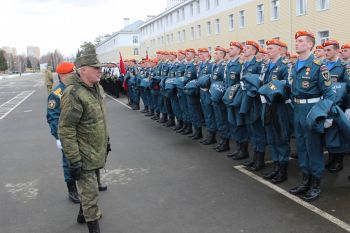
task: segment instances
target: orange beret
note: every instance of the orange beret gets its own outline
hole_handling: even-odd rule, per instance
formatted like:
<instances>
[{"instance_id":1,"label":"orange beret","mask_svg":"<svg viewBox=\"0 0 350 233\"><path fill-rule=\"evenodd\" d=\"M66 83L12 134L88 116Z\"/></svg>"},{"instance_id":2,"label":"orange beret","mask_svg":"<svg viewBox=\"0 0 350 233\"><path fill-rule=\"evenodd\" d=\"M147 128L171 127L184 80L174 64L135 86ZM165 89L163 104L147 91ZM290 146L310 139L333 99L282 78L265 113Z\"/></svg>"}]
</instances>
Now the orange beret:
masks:
<instances>
[{"instance_id":1,"label":"orange beret","mask_svg":"<svg viewBox=\"0 0 350 233\"><path fill-rule=\"evenodd\" d=\"M226 53L228 51L226 49L220 46L217 46L215 49L215 51L221 51Z\"/></svg>"},{"instance_id":2,"label":"orange beret","mask_svg":"<svg viewBox=\"0 0 350 233\"><path fill-rule=\"evenodd\" d=\"M169 55L169 52L167 51L162 51L162 55Z\"/></svg>"},{"instance_id":3,"label":"orange beret","mask_svg":"<svg viewBox=\"0 0 350 233\"><path fill-rule=\"evenodd\" d=\"M162 54L162 51L157 51L156 54Z\"/></svg>"},{"instance_id":4,"label":"orange beret","mask_svg":"<svg viewBox=\"0 0 350 233\"><path fill-rule=\"evenodd\" d=\"M59 74L67 74L73 72L75 69L75 67L73 63L67 62L63 62L58 65L57 64L56 71Z\"/></svg>"},{"instance_id":5,"label":"orange beret","mask_svg":"<svg viewBox=\"0 0 350 233\"><path fill-rule=\"evenodd\" d=\"M231 41L229 45L231 46L235 46L242 50L243 50L243 45L239 42L235 41Z\"/></svg>"},{"instance_id":6,"label":"orange beret","mask_svg":"<svg viewBox=\"0 0 350 233\"><path fill-rule=\"evenodd\" d=\"M281 47L287 48L288 50L288 47L286 43L282 41L280 41L281 43Z\"/></svg>"},{"instance_id":7,"label":"orange beret","mask_svg":"<svg viewBox=\"0 0 350 233\"><path fill-rule=\"evenodd\" d=\"M266 45L277 45L282 47L286 47L282 45L284 44L286 43L284 43L278 39L270 39L272 40L267 40L266 43Z\"/></svg>"},{"instance_id":8,"label":"orange beret","mask_svg":"<svg viewBox=\"0 0 350 233\"><path fill-rule=\"evenodd\" d=\"M184 51L189 52L191 52L195 54L195 52L196 52L194 48L188 48Z\"/></svg>"},{"instance_id":9,"label":"orange beret","mask_svg":"<svg viewBox=\"0 0 350 233\"><path fill-rule=\"evenodd\" d=\"M318 45L317 44L316 49L324 49L323 45Z\"/></svg>"},{"instance_id":10,"label":"orange beret","mask_svg":"<svg viewBox=\"0 0 350 233\"><path fill-rule=\"evenodd\" d=\"M312 38L316 38L315 37L314 33L307 31L299 31L295 33L295 39L299 38L301 36L307 36Z\"/></svg>"},{"instance_id":11,"label":"orange beret","mask_svg":"<svg viewBox=\"0 0 350 233\"><path fill-rule=\"evenodd\" d=\"M254 47L259 51L260 47L258 43L254 41L251 40L247 40L249 41L246 41L246 45L250 45Z\"/></svg>"},{"instance_id":12,"label":"orange beret","mask_svg":"<svg viewBox=\"0 0 350 233\"><path fill-rule=\"evenodd\" d=\"M178 54L181 54L186 55L186 51L182 50L178 50Z\"/></svg>"},{"instance_id":13,"label":"orange beret","mask_svg":"<svg viewBox=\"0 0 350 233\"><path fill-rule=\"evenodd\" d=\"M350 45L348 42L347 44L343 44L341 47L341 49L350 49Z\"/></svg>"},{"instance_id":14,"label":"orange beret","mask_svg":"<svg viewBox=\"0 0 350 233\"><path fill-rule=\"evenodd\" d=\"M259 53L266 54L267 54L267 51L265 49L261 48L259 49Z\"/></svg>"},{"instance_id":15,"label":"orange beret","mask_svg":"<svg viewBox=\"0 0 350 233\"><path fill-rule=\"evenodd\" d=\"M177 53L172 51L168 53L170 54L168 55L173 55L177 57Z\"/></svg>"},{"instance_id":16,"label":"orange beret","mask_svg":"<svg viewBox=\"0 0 350 233\"><path fill-rule=\"evenodd\" d=\"M329 39L329 40L324 42L322 45L324 47L326 47L330 45L338 45L339 47L339 42L337 40L333 39Z\"/></svg>"},{"instance_id":17,"label":"orange beret","mask_svg":"<svg viewBox=\"0 0 350 233\"><path fill-rule=\"evenodd\" d=\"M198 52L209 52L208 48L198 48Z\"/></svg>"}]
</instances>

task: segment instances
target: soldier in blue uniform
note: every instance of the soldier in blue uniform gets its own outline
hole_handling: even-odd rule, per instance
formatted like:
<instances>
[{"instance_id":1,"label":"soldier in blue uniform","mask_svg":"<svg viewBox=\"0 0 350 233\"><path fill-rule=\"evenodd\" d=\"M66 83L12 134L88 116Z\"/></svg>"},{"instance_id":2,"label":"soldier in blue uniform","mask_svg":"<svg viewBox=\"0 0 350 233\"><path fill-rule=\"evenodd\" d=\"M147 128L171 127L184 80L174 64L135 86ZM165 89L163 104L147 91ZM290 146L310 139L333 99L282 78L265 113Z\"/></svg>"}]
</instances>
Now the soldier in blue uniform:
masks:
<instances>
[{"instance_id":1,"label":"soldier in blue uniform","mask_svg":"<svg viewBox=\"0 0 350 233\"><path fill-rule=\"evenodd\" d=\"M148 71L149 61L143 60L141 64L140 73L139 71L140 83L139 87L140 95L144 105L144 109L139 112L146 114L151 110L151 108L149 94L149 86Z\"/></svg>"},{"instance_id":2,"label":"soldier in blue uniform","mask_svg":"<svg viewBox=\"0 0 350 233\"><path fill-rule=\"evenodd\" d=\"M214 149L218 152L221 152L229 150L229 140L230 136L229 131L229 127L227 117L227 112L226 107L222 100L216 102L212 101L212 104L215 116L217 130L220 134L220 140ZM224 60L227 50L219 46L215 48L214 57L214 62L212 70L212 73L210 78L211 86L218 82L224 82L224 76L226 64Z\"/></svg>"},{"instance_id":3,"label":"soldier in blue uniform","mask_svg":"<svg viewBox=\"0 0 350 233\"><path fill-rule=\"evenodd\" d=\"M155 110L154 116L151 117L152 120L159 120L160 118L160 109L161 107L159 102L160 88L159 84L161 80L160 76L161 74L162 63L160 59L161 59L162 55L161 56L162 51L158 51L156 52L157 56L157 59L158 61L156 65L153 69L153 71L150 76L150 85L152 101L154 105L154 112Z\"/></svg>"},{"instance_id":4,"label":"soldier in blue uniform","mask_svg":"<svg viewBox=\"0 0 350 233\"><path fill-rule=\"evenodd\" d=\"M166 83L169 78L169 74L170 64L175 62L177 55L175 52L167 52L166 59L166 65L164 66L162 71L163 79L161 83L161 92L163 96L163 99L167 117L164 122L164 126L168 127L172 127L175 126L175 116L174 111L171 104L171 100L166 91L165 88Z\"/></svg>"},{"instance_id":5,"label":"soldier in blue uniform","mask_svg":"<svg viewBox=\"0 0 350 233\"><path fill-rule=\"evenodd\" d=\"M229 125L230 134L230 138L234 140L237 146L236 148L237 150L227 155L228 157L232 157L232 159L237 160L243 159L249 157L248 148L248 137L247 130L245 125L239 125L239 117L240 119L239 108L229 105L227 108L227 113ZM230 58L226 66L225 73L225 85L226 89L231 88L228 90L232 93L230 97L232 100L237 92L232 92L230 91L238 90L240 82L240 75L242 67L242 63L239 56L243 49L243 45L236 41L231 41L229 50L228 54Z\"/></svg>"},{"instance_id":6,"label":"soldier in blue uniform","mask_svg":"<svg viewBox=\"0 0 350 233\"><path fill-rule=\"evenodd\" d=\"M57 65L56 71L59 76L59 84L53 88L51 92L48 97L47 116L47 121L49 125L51 130L51 134L55 137L57 146L62 152L62 157L64 177L68 190L68 195L69 199L74 203L80 203L80 201L76 186L76 180L71 176L70 171L69 162L63 152L60 140L58 136L58 128L59 118L61 111L61 98L65 89L65 85L66 77L70 75L75 69L74 64L68 62L64 62Z\"/></svg>"},{"instance_id":7,"label":"soldier in blue uniform","mask_svg":"<svg viewBox=\"0 0 350 233\"><path fill-rule=\"evenodd\" d=\"M326 99L334 97L334 92L332 88L332 81L330 77L328 69L320 60L316 59L311 53L312 49L315 45L315 37L313 33L306 31L299 31L295 34L296 46L296 51L299 57L294 67L292 68L288 82L291 87L291 91L294 105L294 128L295 132L299 166L303 174L303 176L301 184L289 190L290 193L297 195L305 194L302 199L309 201L319 198L321 192L320 185L321 176L324 170L324 161L321 140L321 134L309 128L306 121L306 118L311 108L322 98Z\"/></svg>"},{"instance_id":8,"label":"soldier in blue uniform","mask_svg":"<svg viewBox=\"0 0 350 233\"><path fill-rule=\"evenodd\" d=\"M350 44L348 43L341 45L341 55L340 53L341 59L343 64L346 65L350 63Z\"/></svg>"}]
</instances>

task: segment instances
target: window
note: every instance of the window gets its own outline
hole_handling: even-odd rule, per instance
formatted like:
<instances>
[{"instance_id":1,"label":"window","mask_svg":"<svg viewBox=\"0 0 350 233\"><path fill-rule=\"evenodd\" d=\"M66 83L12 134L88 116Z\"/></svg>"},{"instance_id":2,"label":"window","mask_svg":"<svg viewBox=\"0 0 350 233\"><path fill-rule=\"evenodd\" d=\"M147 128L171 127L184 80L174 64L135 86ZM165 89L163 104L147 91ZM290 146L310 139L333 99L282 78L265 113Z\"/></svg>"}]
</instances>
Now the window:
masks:
<instances>
[{"instance_id":1,"label":"window","mask_svg":"<svg viewBox=\"0 0 350 233\"><path fill-rule=\"evenodd\" d=\"M157 43L159 47L160 44L160 38L157 38Z\"/></svg>"},{"instance_id":2,"label":"window","mask_svg":"<svg viewBox=\"0 0 350 233\"><path fill-rule=\"evenodd\" d=\"M206 0L206 9L209 10L210 8L210 0Z\"/></svg>"},{"instance_id":3,"label":"window","mask_svg":"<svg viewBox=\"0 0 350 233\"><path fill-rule=\"evenodd\" d=\"M243 10L241 11L239 11L240 19L240 25L239 23L240 27L240 28L244 28L245 26L245 11Z\"/></svg>"},{"instance_id":4,"label":"window","mask_svg":"<svg viewBox=\"0 0 350 233\"><path fill-rule=\"evenodd\" d=\"M178 43L182 41L181 35L181 31L178 31L177 34L178 39Z\"/></svg>"},{"instance_id":5,"label":"window","mask_svg":"<svg viewBox=\"0 0 350 233\"><path fill-rule=\"evenodd\" d=\"M175 43L174 42L174 36L172 32L171 34L171 44Z\"/></svg>"},{"instance_id":6,"label":"window","mask_svg":"<svg viewBox=\"0 0 350 233\"><path fill-rule=\"evenodd\" d=\"M185 20L185 10L186 9L182 8L182 20Z\"/></svg>"},{"instance_id":7,"label":"window","mask_svg":"<svg viewBox=\"0 0 350 233\"><path fill-rule=\"evenodd\" d=\"M169 17L169 22L171 26L173 22L173 14L170 14Z\"/></svg>"},{"instance_id":8,"label":"window","mask_svg":"<svg viewBox=\"0 0 350 233\"><path fill-rule=\"evenodd\" d=\"M329 0L317 0L317 10L324 10L329 9Z\"/></svg>"},{"instance_id":9,"label":"window","mask_svg":"<svg viewBox=\"0 0 350 233\"><path fill-rule=\"evenodd\" d=\"M185 41L186 39L186 30L184 30L186 29L182 30L182 41Z\"/></svg>"},{"instance_id":10,"label":"window","mask_svg":"<svg viewBox=\"0 0 350 233\"><path fill-rule=\"evenodd\" d=\"M168 33L167 38L167 44L170 44L170 35Z\"/></svg>"},{"instance_id":11,"label":"window","mask_svg":"<svg viewBox=\"0 0 350 233\"><path fill-rule=\"evenodd\" d=\"M137 44L138 42L138 36L133 36L133 44Z\"/></svg>"},{"instance_id":12,"label":"window","mask_svg":"<svg viewBox=\"0 0 350 233\"><path fill-rule=\"evenodd\" d=\"M307 14L306 13L307 3L306 1L308 0L297 0L297 14L298 16L303 15Z\"/></svg>"},{"instance_id":13,"label":"window","mask_svg":"<svg viewBox=\"0 0 350 233\"><path fill-rule=\"evenodd\" d=\"M200 1L198 0L197 3L197 13L200 14Z\"/></svg>"},{"instance_id":14,"label":"window","mask_svg":"<svg viewBox=\"0 0 350 233\"><path fill-rule=\"evenodd\" d=\"M164 42L164 36L161 36L161 43L163 46Z\"/></svg>"},{"instance_id":15,"label":"window","mask_svg":"<svg viewBox=\"0 0 350 233\"><path fill-rule=\"evenodd\" d=\"M329 31L321 31L319 32L318 33L318 44L322 44L326 41L329 40Z\"/></svg>"},{"instance_id":16,"label":"window","mask_svg":"<svg viewBox=\"0 0 350 233\"><path fill-rule=\"evenodd\" d=\"M209 20L207 23L207 35L211 35L211 23Z\"/></svg>"},{"instance_id":17,"label":"window","mask_svg":"<svg viewBox=\"0 0 350 233\"><path fill-rule=\"evenodd\" d=\"M192 2L190 5L190 16L193 16L194 14L194 7Z\"/></svg>"},{"instance_id":18,"label":"window","mask_svg":"<svg viewBox=\"0 0 350 233\"><path fill-rule=\"evenodd\" d=\"M138 48L134 48L134 55L139 55L139 49Z\"/></svg>"},{"instance_id":19,"label":"window","mask_svg":"<svg viewBox=\"0 0 350 233\"><path fill-rule=\"evenodd\" d=\"M264 48L265 46L265 40L264 39L260 39L259 41L258 39L258 45L259 43L260 47Z\"/></svg>"},{"instance_id":20,"label":"window","mask_svg":"<svg viewBox=\"0 0 350 233\"><path fill-rule=\"evenodd\" d=\"M234 27L234 15L232 14L230 14L228 18L229 22L229 31L233 31Z\"/></svg>"},{"instance_id":21,"label":"window","mask_svg":"<svg viewBox=\"0 0 350 233\"><path fill-rule=\"evenodd\" d=\"M262 4L258 5L257 6L257 24L263 24L264 20L264 5Z\"/></svg>"},{"instance_id":22,"label":"window","mask_svg":"<svg viewBox=\"0 0 350 233\"><path fill-rule=\"evenodd\" d=\"M279 0L272 0L271 18L271 20L278 20L279 18Z\"/></svg>"},{"instance_id":23,"label":"window","mask_svg":"<svg viewBox=\"0 0 350 233\"><path fill-rule=\"evenodd\" d=\"M178 9L177 14L177 22L181 21L180 20L180 13Z\"/></svg>"},{"instance_id":24,"label":"window","mask_svg":"<svg viewBox=\"0 0 350 233\"><path fill-rule=\"evenodd\" d=\"M209 46L208 49L209 53L213 52L212 51L212 47Z\"/></svg>"},{"instance_id":25,"label":"window","mask_svg":"<svg viewBox=\"0 0 350 233\"><path fill-rule=\"evenodd\" d=\"M197 25L197 38L199 39L201 36L201 25Z\"/></svg>"},{"instance_id":26,"label":"window","mask_svg":"<svg viewBox=\"0 0 350 233\"><path fill-rule=\"evenodd\" d=\"M215 19L215 34L219 34L220 32L220 19Z\"/></svg>"},{"instance_id":27,"label":"window","mask_svg":"<svg viewBox=\"0 0 350 233\"><path fill-rule=\"evenodd\" d=\"M194 40L195 34L194 27L191 27L191 40Z\"/></svg>"},{"instance_id":28,"label":"window","mask_svg":"<svg viewBox=\"0 0 350 233\"><path fill-rule=\"evenodd\" d=\"M215 6L219 6L219 0L214 0L214 4Z\"/></svg>"}]
</instances>

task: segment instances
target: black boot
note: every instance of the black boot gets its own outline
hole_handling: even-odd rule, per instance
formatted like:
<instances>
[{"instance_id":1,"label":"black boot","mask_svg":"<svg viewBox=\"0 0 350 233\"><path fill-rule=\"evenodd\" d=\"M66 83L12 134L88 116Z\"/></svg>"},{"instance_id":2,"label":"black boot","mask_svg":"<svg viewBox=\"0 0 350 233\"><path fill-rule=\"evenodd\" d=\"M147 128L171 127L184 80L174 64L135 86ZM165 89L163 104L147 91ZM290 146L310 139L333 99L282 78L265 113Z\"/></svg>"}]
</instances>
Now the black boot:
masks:
<instances>
[{"instance_id":1,"label":"black boot","mask_svg":"<svg viewBox=\"0 0 350 233\"><path fill-rule=\"evenodd\" d=\"M96 173L97 178L98 186L99 191L105 191L107 190L107 186L106 185L102 185L100 179L100 170L98 169L97 168Z\"/></svg>"},{"instance_id":2,"label":"black boot","mask_svg":"<svg viewBox=\"0 0 350 233\"><path fill-rule=\"evenodd\" d=\"M331 153L329 153L328 157L329 155L327 163L325 164L325 168L328 169L332 166L335 161L335 155Z\"/></svg>"},{"instance_id":3,"label":"black boot","mask_svg":"<svg viewBox=\"0 0 350 233\"><path fill-rule=\"evenodd\" d=\"M79 212L77 218L77 222L81 224L87 223L86 222L85 218L83 214L82 206L80 203L80 207Z\"/></svg>"},{"instance_id":4,"label":"black boot","mask_svg":"<svg viewBox=\"0 0 350 233\"><path fill-rule=\"evenodd\" d=\"M229 157L233 157L237 155L241 149L241 144L237 142L236 143L236 150L232 152L227 154L226 156Z\"/></svg>"},{"instance_id":5,"label":"black boot","mask_svg":"<svg viewBox=\"0 0 350 233\"><path fill-rule=\"evenodd\" d=\"M139 104L135 104L137 103L133 104L132 104L131 108L132 106L132 110L139 110L140 108Z\"/></svg>"},{"instance_id":6,"label":"black boot","mask_svg":"<svg viewBox=\"0 0 350 233\"><path fill-rule=\"evenodd\" d=\"M222 139L222 142L218 148L216 148L216 152L221 152L228 151L230 149L229 144L229 139Z\"/></svg>"},{"instance_id":7,"label":"black boot","mask_svg":"<svg viewBox=\"0 0 350 233\"><path fill-rule=\"evenodd\" d=\"M257 157L257 153L255 150L253 156L249 159L245 161L244 161L242 165L250 168L251 167L253 166L256 161Z\"/></svg>"},{"instance_id":8,"label":"black boot","mask_svg":"<svg viewBox=\"0 0 350 233\"><path fill-rule=\"evenodd\" d=\"M187 127L187 123L183 123L182 128L180 128L180 129L175 132L177 133L182 133Z\"/></svg>"},{"instance_id":9,"label":"black boot","mask_svg":"<svg viewBox=\"0 0 350 233\"><path fill-rule=\"evenodd\" d=\"M149 111L147 106L145 106L145 108L139 112L146 114L144 113L146 113L150 112Z\"/></svg>"},{"instance_id":10,"label":"black boot","mask_svg":"<svg viewBox=\"0 0 350 233\"><path fill-rule=\"evenodd\" d=\"M272 178L271 182L275 184L284 182L285 181L288 179L287 171L288 167L288 163L281 163L280 166L278 174L273 178Z\"/></svg>"},{"instance_id":11,"label":"black boot","mask_svg":"<svg viewBox=\"0 0 350 233\"><path fill-rule=\"evenodd\" d=\"M181 129L183 128L183 121L182 120L178 120L176 125L174 129L175 132L176 130L176 132Z\"/></svg>"},{"instance_id":12,"label":"black boot","mask_svg":"<svg viewBox=\"0 0 350 233\"><path fill-rule=\"evenodd\" d=\"M158 122L161 124L165 123L165 121L166 123L168 119L167 114L165 114L163 113L161 118L160 118Z\"/></svg>"},{"instance_id":13,"label":"black boot","mask_svg":"<svg viewBox=\"0 0 350 233\"><path fill-rule=\"evenodd\" d=\"M165 124L166 127L171 127L175 126L175 121L174 117L170 117L169 119Z\"/></svg>"},{"instance_id":14,"label":"black boot","mask_svg":"<svg viewBox=\"0 0 350 233\"><path fill-rule=\"evenodd\" d=\"M343 161L344 155L342 154L334 154L335 159L333 164L331 164L331 165L328 169L328 171L332 173L336 173L342 170L343 168Z\"/></svg>"},{"instance_id":15,"label":"black boot","mask_svg":"<svg viewBox=\"0 0 350 233\"><path fill-rule=\"evenodd\" d=\"M94 221L87 222L88 230L89 228L89 233L100 233L99 223L98 220L94 220Z\"/></svg>"},{"instance_id":16,"label":"black boot","mask_svg":"<svg viewBox=\"0 0 350 233\"><path fill-rule=\"evenodd\" d=\"M159 112L156 112L153 117L150 118L153 120L159 120L160 114Z\"/></svg>"},{"instance_id":17,"label":"black boot","mask_svg":"<svg viewBox=\"0 0 350 233\"><path fill-rule=\"evenodd\" d=\"M146 115L145 113L145 116L150 117L150 116L154 116L154 111L153 110L149 111Z\"/></svg>"},{"instance_id":18,"label":"black boot","mask_svg":"<svg viewBox=\"0 0 350 233\"><path fill-rule=\"evenodd\" d=\"M188 123L187 126L181 134L184 135L188 135L192 133L192 124L190 123Z\"/></svg>"},{"instance_id":19,"label":"black boot","mask_svg":"<svg viewBox=\"0 0 350 233\"><path fill-rule=\"evenodd\" d=\"M233 156L232 159L235 160L239 160L244 159L249 157L248 147L248 143L241 143L240 145L240 149L237 155Z\"/></svg>"},{"instance_id":20,"label":"black boot","mask_svg":"<svg viewBox=\"0 0 350 233\"><path fill-rule=\"evenodd\" d=\"M295 195L302 194L303 194L309 190L311 181L311 176L307 174L303 174L302 181L303 182L299 185L289 190L290 193Z\"/></svg>"},{"instance_id":21,"label":"black boot","mask_svg":"<svg viewBox=\"0 0 350 233\"><path fill-rule=\"evenodd\" d=\"M207 134L206 140L205 138L201 143L204 145L209 145L213 144L217 142L216 139L216 134L208 131Z\"/></svg>"},{"instance_id":22,"label":"black boot","mask_svg":"<svg viewBox=\"0 0 350 233\"><path fill-rule=\"evenodd\" d=\"M263 178L265 179L269 179L267 180L274 178L279 172L279 167L280 169L279 162L275 161L274 162L273 170L271 172L264 174Z\"/></svg>"},{"instance_id":23,"label":"black boot","mask_svg":"<svg viewBox=\"0 0 350 233\"><path fill-rule=\"evenodd\" d=\"M264 152L256 152L257 154L256 160L254 164L254 165L251 166L250 170L253 171L258 171L264 168L265 167L264 156Z\"/></svg>"},{"instance_id":24,"label":"black boot","mask_svg":"<svg viewBox=\"0 0 350 233\"><path fill-rule=\"evenodd\" d=\"M72 182L67 182L68 194L69 200L76 204L80 203L79 195L78 194L75 181L70 181Z\"/></svg>"},{"instance_id":25,"label":"black boot","mask_svg":"<svg viewBox=\"0 0 350 233\"><path fill-rule=\"evenodd\" d=\"M312 176L311 179L311 183L310 188L304 196L302 197L304 200L309 202L315 200L319 197L321 193L320 186L320 178L319 178Z\"/></svg>"},{"instance_id":26,"label":"black boot","mask_svg":"<svg viewBox=\"0 0 350 233\"><path fill-rule=\"evenodd\" d=\"M220 147L222 143L224 143L223 139L221 137L219 141L212 149L215 150Z\"/></svg>"},{"instance_id":27,"label":"black boot","mask_svg":"<svg viewBox=\"0 0 350 233\"><path fill-rule=\"evenodd\" d=\"M198 128L194 128L194 132L191 138L193 139L191 140L197 140L202 138L203 137L202 134L202 128L200 127Z\"/></svg>"}]
</instances>

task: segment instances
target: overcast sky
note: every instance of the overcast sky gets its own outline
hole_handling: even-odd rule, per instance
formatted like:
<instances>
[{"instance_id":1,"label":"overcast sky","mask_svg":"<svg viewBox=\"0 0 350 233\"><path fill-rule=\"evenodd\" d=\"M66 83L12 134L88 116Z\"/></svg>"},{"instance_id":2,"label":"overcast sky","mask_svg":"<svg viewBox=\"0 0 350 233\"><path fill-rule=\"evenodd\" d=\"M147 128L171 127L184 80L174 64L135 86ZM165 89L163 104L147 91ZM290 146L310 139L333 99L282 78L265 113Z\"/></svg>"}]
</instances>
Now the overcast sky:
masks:
<instances>
[{"instance_id":1,"label":"overcast sky","mask_svg":"<svg viewBox=\"0 0 350 233\"><path fill-rule=\"evenodd\" d=\"M150 1L142 0L0 0L0 47L5 46L16 47L19 54L26 53L26 47L30 45L39 46L42 54L59 49L66 57L75 54L80 45L85 41L92 41L99 35L103 35L117 31L123 28L124 23L122 18L130 18L131 23L139 19L144 21L147 15L157 15L166 9L166 0L154 0Z\"/></svg>"}]
</instances>

